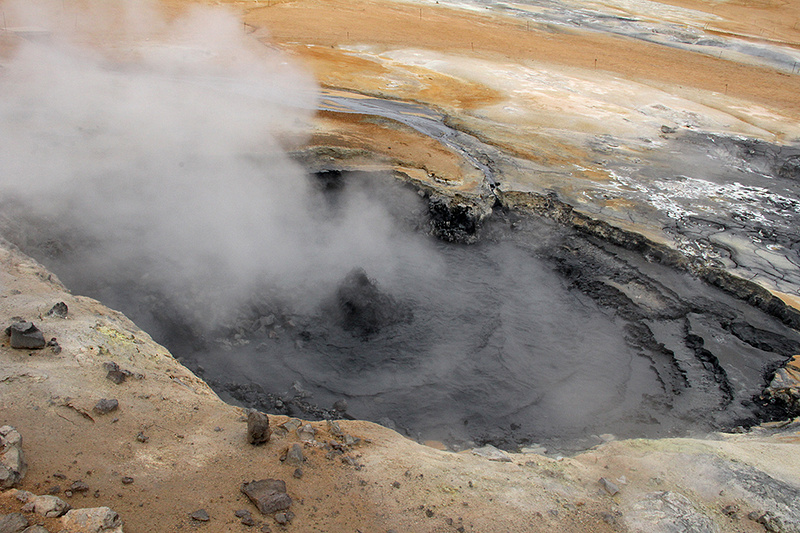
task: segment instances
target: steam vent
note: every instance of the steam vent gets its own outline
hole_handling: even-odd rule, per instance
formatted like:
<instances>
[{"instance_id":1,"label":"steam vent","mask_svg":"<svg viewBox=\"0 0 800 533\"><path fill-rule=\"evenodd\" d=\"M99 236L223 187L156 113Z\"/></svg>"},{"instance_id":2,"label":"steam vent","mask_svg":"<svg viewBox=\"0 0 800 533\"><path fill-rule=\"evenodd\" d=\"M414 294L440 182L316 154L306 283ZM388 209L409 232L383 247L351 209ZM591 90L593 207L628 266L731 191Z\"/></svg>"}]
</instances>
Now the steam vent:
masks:
<instances>
[{"instance_id":1,"label":"steam vent","mask_svg":"<svg viewBox=\"0 0 800 533\"><path fill-rule=\"evenodd\" d=\"M800 533L800 2L792 0L142 0L0 0L0 533L307 532L352 533Z\"/></svg>"}]
</instances>

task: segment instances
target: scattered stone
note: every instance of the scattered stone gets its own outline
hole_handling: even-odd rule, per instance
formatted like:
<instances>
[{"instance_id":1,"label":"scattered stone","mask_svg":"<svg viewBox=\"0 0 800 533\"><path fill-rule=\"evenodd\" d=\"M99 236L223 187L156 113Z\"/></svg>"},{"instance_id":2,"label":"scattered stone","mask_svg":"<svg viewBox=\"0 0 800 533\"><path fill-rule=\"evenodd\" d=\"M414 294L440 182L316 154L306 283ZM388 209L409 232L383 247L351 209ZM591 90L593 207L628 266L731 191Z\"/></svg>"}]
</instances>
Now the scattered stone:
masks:
<instances>
[{"instance_id":1,"label":"scattered stone","mask_svg":"<svg viewBox=\"0 0 800 533\"><path fill-rule=\"evenodd\" d=\"M20 533L28 527L28 520L22 513L11 513L0 518L0 533Z\"/></svg>"},{"instance_id":2,"label":"scattered stone","mask_svg":"<svg viewBox=\"0 0 800 533\"><path fill-rule=\"evenodd\" d=\"M303 464L304 460L303 452L302 448L299 444L295 443L290 447L285 460L286 464L299 466Z\"/></svg>"},{"instance_id":3,"label":"scattered stone","mask_svg":"<svg viewBox=\"0 0 800 533\"><path fill-rule=\"evenodd\" d=\"M70 489L73 493L83 493L88 492L90 488L88 484L87 484L81 480L77 480L71 484Z\"/></svg>"},{"instance_id":4,"label":"scattered stone","mask_svg":"<svg viewBox=\"0 0 800 533\"><path fill-rule=\"evenodd\" d=\"M47 346L51 348L52 348L52 352L55 354L60 354L62 350L61 346L58 344L57 339L54 337L47 342Z\"/></svg>"},{"instance_id":5,"label":"scattered stone","mask_svg":"<svg viewBox=\"0 0 800 533\"><path fill-rule=\"evenodd\" d=\"M666 125L662 125L660 129L662 133L667 134L672 134L676 132L676 128L670 127Z\"/></svg>"},{"instance_id":6,"label":"scattered stone","mask_svg":"<svg viewBox=\"0 0 800 533\"><path fill-rule=\"evenodd\" d=\"M252 409L248 411L247 418L247 430L248 442L253 445L260 445L268 442L270 438L270 434L269 419L267 415L258 411Z\"/></svg>"},{"instance_id":7,"label":"scattered stone","mask_svg":"<svg viewBox=\"0 0 800 533\"><path fill-rule=\"evenodd\" d=\"M149 441L149 437L145 435L141 430L136 436L136 439L138 442L145 443Z\"/></svg>"},{"instance_id":8,"label":"scattered stone","mask_svg":"<svg viewBox=\"0 0 800 533\"><path fill-rule=\"evenodd\" d=\"M107 507L97 507L71 510L61 518L62 524L67 531L78 533L122 533L122 521L117 513Z\"/></svg>"},{"instance_id":9,"label":"scattered stone","mask_svg":"<svg viewBox=\"0 0 800 533\"><path fill-rule=\"evenodd\" d=\"M297 432L299 439L305 442L310 442L314 441L315 433L316 435L316 430L310 424L306 424L301 427L297 429Z\"/></svg>"},{"instance_id":10,"label":"scattered stone","mask_svg":"<svg viewBox=\"0 0 800 533\"><path fill-rule=\"evenodd\" d=\"M70 490L66 490L64 493L65 497L71 498L73 496L73 492Z\"/></svg>"},{"instance_id":11,"label":"scattered stone","mask_svg":"<svg viewBox=\"0 0 800 533\"><path fill-rule=\"evenodd\" d=\"M62 301L55 304L45 315L49 317L66 318L68 314L68 305Z\"/></svg>"},{"instance_id":12,"label":"scattered stone","mask_svg":"<svg viewBox=\"0 0 800 533\"><path fill-rule=\"evenodd\" d=\"M42 496L37 496L23 507L23 511L33 511L45 517L60 517L71 509L69 505L58 497L51 495L44 495Z\"/></svg>"},{"instance_id":13,"label":"scattered stone","mask_svg":"<svg viewBox=\"0 0 800 533\"><path fill-rule=\"evenodd\" d=\"M625 513L624 518L629 530L633 533L683 533L689 531L693 533L715 533L717 530L712 520L695 509L691 501L680 493L669 491L651 492L643 499L633 504L629 512Z\"/></svg>"},{"instance_id":14,"label":"scattered stone","mask_svg":"<svg viewBox=\"0 0 800 533\"><path fill-rule=\"evenodd\" d=\"M768 511L760 515L756 521L756 522L764 526L765 530L771 533L788 533L788 531L785 527L784 522L781 517L776 515Z\"/></svg>"},{"instance_id":15,"label":"scattered stone","mask_svg":"<svg viewBox=\"0 0 800 533\"><path fill-rule=\"evenodd\" d=\"M280 427L284 428L287 432L291 432L296 430L302 426L302 421L296 418L292 418L280 426Z\"/></svg>"},{"instance_id":16,"label":"scattered stone","mask_svg":"<svg viewBox=\"0 0 800 533\"><path fill-rule=\"evenodd\" d=\"M288 524L295 516L293 512L289 511L279 512L275 514L275 519L279 524L284 525Z\"/></svg>"},{"instance_id":17,"label":"scattered stone","mask_svg":"<svg viewBox=\"0 0 800 533\"><path fill-rule=\"evenodd\" d=\"M125 476L127 477L122 477L121 482L126 485L134 483L134 479L131 477Z\"/></svg>"},{"instance_id":18,"label":"scattered stone","mask_svg":"<svg viewBox=\"0 0 800 533\"><path fill-rule=\"evenodd\" d=\"M520 453L527 454L545 455L547 453L547 449L545 447L538 445L533 445L524 447L520 448Z\"/></svg>"},{"instance_id":19,"label":"scattered stone","mask_svg":"<svg viewBox=\"0 0 800 533\"><path fill-rule=\"evenodd\" d=\"M12 323L5 331L6 335L10 337L10 347L17 349L41 349L47 345L42 332L31 322L23 321Z\"/></svg>"},{"instance_id":20,"label":"scattered stone","mask_svg":"<svg viewBox=\"0 0 800 533\"><path fill-rule=\"evenodd\" d=\"M93 409L97 413L103 415L107 414L116 410L119 406L118 400L114 399L109 399L103 398L97 402Z\"/></svg>"},{"instance_id":21,"label":"scattered stone","mask_svg":"<svg viewBox=\"0 0 800 533\"><path fill-rule=\"evenodd\" d=\"M600 485L611 495L615 495L619 493L619 489L617 485L611 481L603 477L602 476L599 480Z\"/></svg>"},{"instance_id":22,"label":"scattered stone","mask_svg":"<svg viewBox=\"0 0 800 533\"><path fill-rule=\"evenodd\" d=\"M735 504L731 504L723 507L722 509L722 513L727 516L733 518L738 518L738 514L740 510L739 506Z\"/></svg>"},{"instance_id":23,"label":"scattered stone","mask_svg":"<svg viewBox=\"0 0 800 533\"><path fill-rule=\"evenodd\" d=\"M29 491L22 490L18 490L15 495L15 497L19 502L25 503L33 500L37 496Z\"/></svg>"},{"instance_id":24,"label":"scattered stone","mask_svg":"<svg viewBox=\"0 0 800 533\"><path fill-rule=\"evenodd\" d=\"M472 449L472 454L479 456L484 457L492 461L505 462L512 462L511 458L506 453L491 445L487 445L477 448Z\"/></svg>"},{"instance_id":25,"label":"scattered stone","mask_svg":"<svg viewBox=\"0 0 800 533\"><path fill-rule=\"evenodd\" d=\"M103 365L107 372L106 378L118 385L124 382L131 373L129 371L123 370L119 367L117 363L110 361L106 361Z\"/></svg>"},{"instance_id":26,"label":"scattered stone","mask_svg":"<svg viewBox=\"0 0 800 533\"><path fill-rule=\"evenodd\" d=\"M275 479L265 479L242 484L241 490L256 506L261 513L265 515L273 513L277 511L288 509L292 503L292 499L286 492L286 486L284 481Z\"/></svg>"},{"instance_id":27,"label":"scattered stone","mask_svg":"<svg viewBox=\"0 0 800 533\"><path fill-rule=\"evenodd\" d=\"M260 530L261 532L262 533L271 533L272 530L271 529L268 524L263 524Z\"/></svg>"},{"instance_id":28,"label":"scattered stone","mask_svg":"<svg viewBox=\"0 0 800 533\"><path fill-rule=\"evenodd\" d=\"M434 513L433 510L429 509L426 509L425 511L425 515L429 518L433 517Z\"/></svg>"},{"instance_id":29,"label":"scattered stone","mask_svg":"<svg viewBox=\"0 0 800 533\"><path fill-rule=\"evenodd\" d=\"M297 479L299 479L303 477L303 470L300 468L296 468L293 473L293 477Z\"/></svg>"},{"instance_id":30,"label":"scattered stone","mask_svg":"<svg viewBox=\"0 0 800 533\"><path fill-rule=\"evenodd\" d=\"M329 432L333 435L336 436L340 436L342 435L342 431L338 422L339 421L334 421L328 420L327 423Z\"/></svg>"},{"instance_id":31,"label":"scattered stone","mask_svg":"<svg viewBox=\"0 0 800 533\"><path fill-rule=\"evenodd\" d=\"M55 495L61 492L61 487L57 485L51 487L47 490L47 494Z\"/></svg>"},{"instance_id":32,"label":"scattered stone","mask_svg":"<svg viewBox=\"0 0 800 533\"><path fill-rule=\"evenodd\" d=\"M248 527L252 527L256 525L256 523L252 516L251 511L244 509L240 509L235 512L235 516L240 519L242 524Z\"/></svg>"},{"instance_id":33,"label":"scattered stone","mask_svg":"<svg viewBox=\"0 0 800 533\"><path fill-rule=\"evenodd\" d=\"M191 513L190 517L194 520L202 522L207 522L211 519L209 515L205 509L200 509Z\"/></svg>"},{"instance_id":34,"label":"scattered stone","mask_svg":"<svg viewBox=\"0 0 800 533\"><path fill-rule=\"evenodd\" d=\"M350 446L354 445L360 442L361 438L354 437L346 433L343 437L344 443L345 445Z\"/></svg>"},{"instance_id":35,"label":"scattered stone","mask_svg":"<svg viewBox=\"0 0 800 533\"><path fill-rule=\"evenodd\" d=\"M27 471L27 467L22 449L22 438L19 432L11 426L8 425L0 427L0 489L4 490L12 488L19 484L24 477Z\"/></svg>"}]
</instances>

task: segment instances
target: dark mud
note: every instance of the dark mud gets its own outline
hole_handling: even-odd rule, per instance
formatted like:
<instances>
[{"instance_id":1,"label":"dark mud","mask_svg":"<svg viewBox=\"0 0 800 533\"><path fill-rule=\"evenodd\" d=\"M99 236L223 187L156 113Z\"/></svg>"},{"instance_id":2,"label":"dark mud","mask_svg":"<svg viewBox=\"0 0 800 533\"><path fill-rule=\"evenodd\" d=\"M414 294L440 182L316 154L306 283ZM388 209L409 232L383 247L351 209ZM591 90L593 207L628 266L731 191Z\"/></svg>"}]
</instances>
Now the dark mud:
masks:
<instances>
[{"instance_id":1,"label":"dark mud","mask_svg":"<svg viewBox=\"0 0 800 533\"><path fill-rule=\"evenodd\" d=\"M270 412L313 418L352 417L377 421L419 439L441 439L455 448L471 444L491 443L507 449L535 442L563 452L596 445L600 434L611 433L624 437L653 437L732 429L789 414L759 397L771 374L800 344L800 334L764 312L657 257L654 251L545 218L499 208L472 228L478 241L471 245L434 239L440 205L383 175L324 175L318 191L332 207L351 194L361 194L387 206L400 230L425 243L429 254L390 272L354 271L327 288L327 295L313 305L293 300L292 293L265 286L231 316L210 328L196 320L197 310L171 295L153 291L137 264L113 277L86 276L80 266L92 246L62 226L29 220L15 226L7 218L5 235L56 272L76 292L92 295L127 314L212 385L224 399Z\"/></svg>"}]
</instances>

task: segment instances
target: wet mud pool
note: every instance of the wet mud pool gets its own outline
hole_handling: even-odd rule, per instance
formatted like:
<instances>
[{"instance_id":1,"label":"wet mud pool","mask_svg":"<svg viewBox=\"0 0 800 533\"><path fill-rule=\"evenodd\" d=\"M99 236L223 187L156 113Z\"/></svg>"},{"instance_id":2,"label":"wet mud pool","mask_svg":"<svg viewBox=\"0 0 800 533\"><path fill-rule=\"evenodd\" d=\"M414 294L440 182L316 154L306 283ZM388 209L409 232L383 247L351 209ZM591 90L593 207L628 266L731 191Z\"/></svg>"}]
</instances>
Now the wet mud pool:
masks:
<instances>
[{"instance_id":1,"label":"wet mud pool","mask_svg":"<svg viewBox=\"0 0 800 533\"><path fill-rule=\"evenodd\" d=\"M627 437L685 435L749 425L787 413L759 398L774 369L800 350L800 334L779 321L685 273L646 260L640 255L540 218L496 208L484 222L473 245L432 238L430 220L438 216L430 199L387 175L334 173L313 178L333 217L350 194L363 195L391 212L396 228L421 251L389 271L356 268L320 291L321 298L309 303L266 284L233 313L211 326L194 320L196 308L146 285L147 274L132 269L100 277L81 266L86 256L79 239L55 249L44 239L27 238L22 248L54 271L75 293L91 295L126 314L210 384L225 400L271 412L310 418L351 417L379 422L420 440L440 440L454 448L487 443L510 449L535 443L562 452L591 447L605 434Z\"/></svg>"}]
</instances>

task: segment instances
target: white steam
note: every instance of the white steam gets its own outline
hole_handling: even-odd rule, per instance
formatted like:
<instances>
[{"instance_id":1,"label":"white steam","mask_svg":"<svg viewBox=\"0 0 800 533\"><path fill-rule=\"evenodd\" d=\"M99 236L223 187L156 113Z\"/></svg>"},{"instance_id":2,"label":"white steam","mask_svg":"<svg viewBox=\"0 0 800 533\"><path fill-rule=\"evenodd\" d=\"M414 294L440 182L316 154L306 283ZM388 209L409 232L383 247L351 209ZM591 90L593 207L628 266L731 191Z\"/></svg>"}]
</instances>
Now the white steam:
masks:
<instances>
[{"instance_id":1,"label":"white steam","mask_svg":"<svg viewBox=\"0 0 800 533\"><path fill-rule=\"evenodd\" d=\"M304 129L315 108L316 86L310 75L293 66L285 55L248 39L239 20L223 9L196 8L176 20L164 21L144 1L87 2L85 11L64 13L62 1L3 3L9 35L22 35L0 69L0 200L6 206L48 223L92 245L76 267L103 278L130 271L146 272L148 283L168 292L213 300L218 312L248 296L254 287L264 283L285 291L308 294L318 286L342 278L354 265L363 267L378 278L415 251L400 245L386 211L356 194L331 217L303 171L284 151L302 140ZM14 33L12 27L48 27L52 35Z\"/></svg>"}]
</instances>

